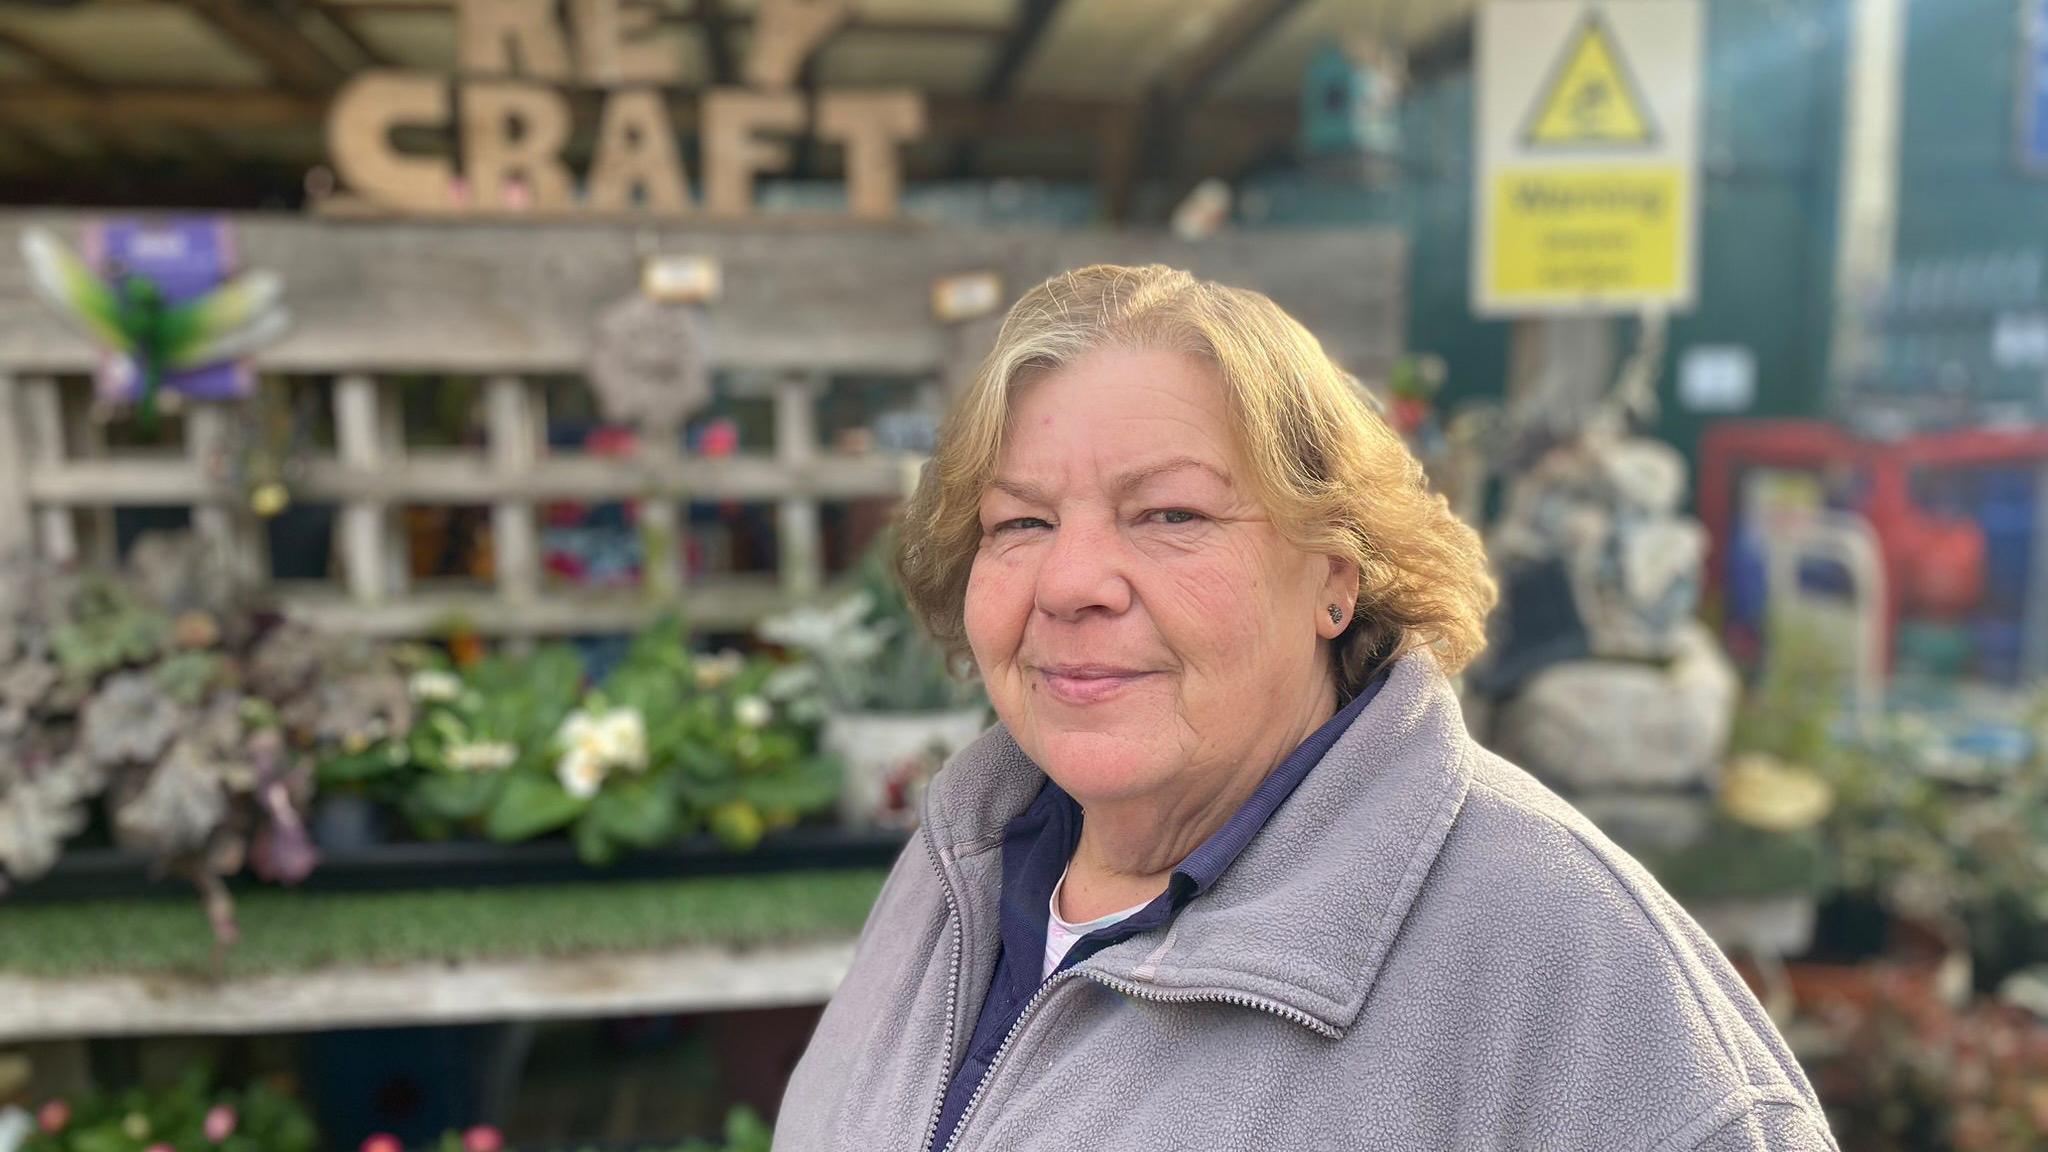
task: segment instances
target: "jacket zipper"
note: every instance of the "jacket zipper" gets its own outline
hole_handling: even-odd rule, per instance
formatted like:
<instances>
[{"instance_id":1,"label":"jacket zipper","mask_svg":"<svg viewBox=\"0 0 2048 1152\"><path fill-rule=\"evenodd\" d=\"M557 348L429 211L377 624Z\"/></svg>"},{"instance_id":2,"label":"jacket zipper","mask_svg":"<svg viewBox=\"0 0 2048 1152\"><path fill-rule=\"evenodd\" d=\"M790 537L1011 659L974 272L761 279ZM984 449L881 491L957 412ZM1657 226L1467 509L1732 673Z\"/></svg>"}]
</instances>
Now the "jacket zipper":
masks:
<instances>
[{"instance_id":1,"label":"jacket zipper","mask_svg":"<svg viewBox=\"0 0 2048 1152\"><path fill-rule=\"evenodd\" d=\"M1052 989L1056 987L1076 970L1070 969L1055 974L1043 983L1024 1006L985 1070L972 1095L957 1120L943 1152L952 1152L1007 1051L1036 1007ZM941 1102L943 1107L944 1090L942 1087ZM934 1130L938 1119L934 1116Z\"/></svg>"},{"instance_id":2,"label":"jacket zipper","mask_svg":"<svg viewBox=\"0 0 2048 1152\"><path fill-rule=\"evenodd\" d=\"M959 995L960 972L964 947L964 932L959 905L950 880L941 864L939 854L931 835L929 821L922 820L919 827L932 864L941 882L953 939L949 966L948 1007L943 1045L947 1075L941 1082L937 1099L932 1107L926 1133L915 1152L926 1152L931 1148L943 1110L950 1077Z\"/></svg>"},{"instance_id":3,"label":"jacket zipper","mask_svg":"<svg viewBox=\"0 0 2048 1152\"><path fill-rule=\"evenodd\" d=\"M1026 1003L995 1053L956 1123L943 1152L952 1152L1011 1045L1036 1008L1050 992L1069 976L1078 974L1131 998L1162 1003L1221 1003L1264 1011L1308 1028L1330 1039L1341 1039L1341 1032L1306 1014L1275 1001L1249 995L1219 992L1174 992L1151 989L1099 973L1068 969L1049 977ZM931 1127L934 1133L939 1114L935 1111ZM942 1085L939 1105L942 1111L945 1089ZM925 1147L929 1148L933 1133L928 1132ZM951 1027L949 1015L948 1048L950 1054Z\"/></svg>"},{"instance_id":4,"label":"jacket zipper","mask_svg":"<svg viewBox=\"0 0 2048 1152\"><path fill-rule=\"evenodd\" d=\"M1186 1003L1205 1002L1222 1003L1264 1011L1305 1027L1329 1039L1342 1039L1342 1031L1297 1010L1275 1001L1250 995L1224 992L1170 991L1149 988L1103 974L1083 973L1091 979L1132 998L1163 1003Z\"/></svg>"}]
</instances>

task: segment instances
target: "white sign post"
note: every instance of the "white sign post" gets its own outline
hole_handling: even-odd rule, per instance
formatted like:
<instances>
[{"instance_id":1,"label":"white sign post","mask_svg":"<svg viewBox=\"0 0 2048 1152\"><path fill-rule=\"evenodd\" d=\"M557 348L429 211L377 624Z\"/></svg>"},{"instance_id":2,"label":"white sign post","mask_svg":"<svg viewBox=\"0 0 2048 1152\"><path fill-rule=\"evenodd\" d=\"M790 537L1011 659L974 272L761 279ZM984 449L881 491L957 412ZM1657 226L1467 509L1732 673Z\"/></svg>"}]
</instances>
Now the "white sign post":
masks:
<instances>
[{"instance_id":1,"label":"white sign post","mask_svg":"<svg viewBox=\"0 0 2048 1152\"><path fill-rule=\"evenodd\" d=\"M1489 316L1597 315L1654 308L1670 311L1692 307L1697 285L1698 141L1703 5L1697 0L1488 0L1479 11L1477 157L1472 281L1474 310Z\"/></svg>"}]
</instances>

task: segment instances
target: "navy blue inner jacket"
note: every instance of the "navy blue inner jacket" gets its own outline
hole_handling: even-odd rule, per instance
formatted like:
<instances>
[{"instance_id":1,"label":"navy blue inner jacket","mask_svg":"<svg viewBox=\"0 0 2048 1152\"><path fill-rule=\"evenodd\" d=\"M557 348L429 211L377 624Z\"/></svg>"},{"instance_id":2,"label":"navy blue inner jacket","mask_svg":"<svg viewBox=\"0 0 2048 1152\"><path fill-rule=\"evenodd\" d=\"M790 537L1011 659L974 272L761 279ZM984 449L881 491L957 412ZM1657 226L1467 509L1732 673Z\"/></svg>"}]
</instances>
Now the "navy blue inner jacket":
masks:
<instances>
[{"instance_id":1,"label":"navy blue inner jacket","mask_svg":"<svg viewBox=\"0 0 2048 1152\"><path fill-rule=\"evenodd\" d=\"M1051 895L1078 844L1083 812L1075 800L1049 779L1030 805L1006 826L1003 846L999 957L970 1044L948 1087L931 1147L943 1150L1004 1040L1041 984ZM1186 857L1172 875L1163 893L1130 917L1077 940L1054 974L1113 944L1169 923L1189 901L1210 889L1372 699L1385 680L1382 673L1285 758L1217 831Z\"/></svg>"}]
</instances>

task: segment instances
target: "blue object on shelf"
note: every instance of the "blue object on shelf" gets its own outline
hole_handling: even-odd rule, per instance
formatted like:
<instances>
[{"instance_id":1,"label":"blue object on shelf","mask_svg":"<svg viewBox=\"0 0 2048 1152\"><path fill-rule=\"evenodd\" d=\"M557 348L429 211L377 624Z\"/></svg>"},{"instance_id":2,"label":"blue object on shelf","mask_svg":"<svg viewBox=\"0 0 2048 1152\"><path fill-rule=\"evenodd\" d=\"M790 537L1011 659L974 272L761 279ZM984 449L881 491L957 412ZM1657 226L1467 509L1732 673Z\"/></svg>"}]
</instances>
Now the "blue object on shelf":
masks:
<instances>
[{"instance_id":1,"label":"blue object on shelf","mask_svg":"<svg viewBox=\"0 0 2048 1152\"><path fill-rule=\"evenodd\" d=\"M1992 616L1977 618L1971 626L1974 668L1979 678L2007 685L2017 685L2023 678L2022 661L2024 646L2024 635L2020 622L2015 618Z\"/></svg>"},{"instance_id":2,"label":"blue object on shelf","mask_svg":"<svg viewBox=\"0 0 2048 1152\"><path fill-rule=\"evenodd\" d=\"M1745 527L1738 527L1728 557L1726 614L1729 623L1741 626L1752 632L1761 633L1767 594L1767 570L1761 542L1757 533Z\"/></svg>"},{"instance_id":3,"label":"blue object on shelf","mask_svg":"<svg viewBox=\"0 0 2048 1152\"><path fill-rule=\"evenodd\" d=\"M2026 605L2034 544L2037 477L2030 469L1991 469L1981 474L1975 516L1983 530L1986 544L1986 607L1998 612L2017 615Z\"/></svg>"}]
</instances>

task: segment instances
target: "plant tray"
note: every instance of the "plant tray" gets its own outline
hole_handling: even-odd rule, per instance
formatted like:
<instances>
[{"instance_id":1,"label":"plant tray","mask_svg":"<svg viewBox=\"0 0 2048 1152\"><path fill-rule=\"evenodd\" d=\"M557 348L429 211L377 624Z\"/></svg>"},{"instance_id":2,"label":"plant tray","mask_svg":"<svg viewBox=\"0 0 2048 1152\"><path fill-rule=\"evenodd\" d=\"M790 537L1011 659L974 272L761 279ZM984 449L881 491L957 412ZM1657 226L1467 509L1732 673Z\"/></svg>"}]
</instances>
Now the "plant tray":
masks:
<instances>
[{"instance_id":1,"label":"plant tray","mask_svg":"<svg viewBox=\"0 0 2048 1152\"><path fill-rule=\"evenodd\" d=\"M350 892L615 882L798 871L887 869L908 840L904 831L818 827L793 829L769 835L752 851L734 852L710 836L691 837L661 848L632 853L603 868L584 865L566 839L507 844L484 841L409 842L387 843L344 852L323 850L319 867L293 891ZM158 871L148 857L107 848L69 850L49 873L6 894L0 905L143 897L192 898L193 887L181 878ZM244 874L228 881L233 889L278 889Z\"/></svg>"}]
</instances>

